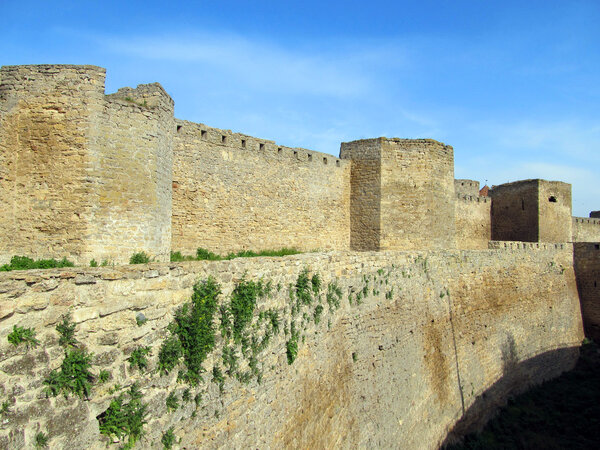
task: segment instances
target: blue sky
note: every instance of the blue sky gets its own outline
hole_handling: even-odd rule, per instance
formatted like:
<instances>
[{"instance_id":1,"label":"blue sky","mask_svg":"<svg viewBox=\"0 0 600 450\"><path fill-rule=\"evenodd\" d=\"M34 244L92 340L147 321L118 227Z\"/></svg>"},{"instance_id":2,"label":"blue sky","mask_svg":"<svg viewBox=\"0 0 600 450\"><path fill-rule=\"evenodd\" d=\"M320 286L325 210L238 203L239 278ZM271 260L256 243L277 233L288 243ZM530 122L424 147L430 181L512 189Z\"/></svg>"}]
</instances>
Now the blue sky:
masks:
<instances>
[{"instance_id":1,"label":"blue sky","mask_svg":"<svg viewBox=\"0 0 600 450\"><path fill-rule=\"evenodd\" d=\"M572 182L574 215L584 216L600 207L600 0L536 1L352 1L199 1L195 2L135 1L56 1L0 0L0 65L49 63L92 64L107 68L107 94L121 87L159 81L175 100L176 117L273 140L283 145L304 147L337 155L342 141L378 136L435 139L455 147L455 178L472 178L491 185L528 178L542 178Z\"/></svg>"}]
</instances>

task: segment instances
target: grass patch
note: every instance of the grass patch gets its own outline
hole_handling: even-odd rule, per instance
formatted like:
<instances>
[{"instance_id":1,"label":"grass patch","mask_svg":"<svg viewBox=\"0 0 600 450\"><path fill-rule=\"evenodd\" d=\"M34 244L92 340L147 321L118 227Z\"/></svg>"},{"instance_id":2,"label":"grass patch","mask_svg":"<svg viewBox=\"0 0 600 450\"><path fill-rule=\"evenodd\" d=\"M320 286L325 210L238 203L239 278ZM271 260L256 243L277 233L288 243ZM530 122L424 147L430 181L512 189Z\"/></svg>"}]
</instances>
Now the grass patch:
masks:
<instances>
[{"instance_id":1,"label":"grass patch","mask_svg":"<svg viewBox=\"0 0 600 450\"><path fill-rule=\"evenodd\" d=\"M9 264L0 265L0 271L24 270L57 268L68 267L74 267L74 263L64 258L61 260L50 259L34 260L31 258L24 256L13 256Z\"/></svg>"},{"instance_id":2,"label":"grass patch","mask_svg":"<svg viewBox=\"0 0 600 450\"><path fill-rule=\"evenodd\" d=\"M171 252L171 262L175 262L201 260L217 261L224 260L229 260L242 257L279 257L298 254L301 252L293 248L284 248L276 250L264 250L257 252L248 250L230 253L226 255L220 255L203 248L198 248L195 256L189 255L184 255L179 251Z\"/></svg>"}]
</instances>

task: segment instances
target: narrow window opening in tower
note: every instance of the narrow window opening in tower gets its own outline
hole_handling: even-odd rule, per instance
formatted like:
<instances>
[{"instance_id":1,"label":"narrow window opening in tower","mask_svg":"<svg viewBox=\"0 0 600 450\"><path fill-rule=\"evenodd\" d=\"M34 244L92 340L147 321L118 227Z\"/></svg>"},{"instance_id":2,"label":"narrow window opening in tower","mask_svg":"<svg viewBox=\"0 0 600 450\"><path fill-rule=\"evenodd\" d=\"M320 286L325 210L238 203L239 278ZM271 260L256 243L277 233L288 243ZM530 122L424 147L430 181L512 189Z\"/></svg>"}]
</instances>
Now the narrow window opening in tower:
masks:
<instances>
[{"instance_id":1,"label":"narrow window opening in tower","mask_svg":"<svg viewBox=\"0 0 600 450\"><path fill-rule=\"evenodd\" d=\"M336 160L336 166L339 167L340 167L341 163L340 165L340 160Z\"/></svg>"},{"instance_id":2,"label":"narrow window opening in tower","mask_svg":"<svg viewBox=\"0 0 600 450\"><path fill-rule=\"evenodd\" d=\"M278 154L281 154L282 153L282 149L280 146L278 149Z\"/></svg>"},{"instance_id":3,"label":"narrow window opening in tower","mask_svg":"<svg viewBox=\"0 0 600 450\"><path fill-rule=\"evenodd\" d=\"M177 128L176 129L178 133L181 129L182 127L182 125L177 125Z\"/></svg>"},{"instance_id":4,"label":"narrow window opening in tower","mask_svg":"<svg viewBox=\"0 0 600 450\"><path fill-rule=\"evenodd\" d=\"M260 143L259 146L259 150L264 150L265 146L265 145L264 143Z\"/></svg>"},{"instance_id":5,"label":"narrow window opening in tower","mask_svg":"<svg viewBox=\"0 0 600 450\"><path fill-rule=\"evenodd\" d=\"M548 199L549 203L550 202L556 203L557 201L556 197L554 196L550 196Z\"/></svg>"},{"instance_id":6,"label":"narrow window opening in tower","mask_svg":"<svg viewBox=\"0 0 600 450\"><path fill-rule=\"evenodd\" d=\"M201 130L201 138L205 139L207 136L207 131L205 130Z\"/></svg>"},{"instance_id":7,"label":"narrow window opening in tower","mask_svg":"<svg viewBox=\"0 0 600 450\"><path fill-rule=\"evenodd\" d=\"M308 154L308 161L312 161L312 154Z\"/></svg>"},{"instance_id":8,"label":"narrow window opening in tower","mask_svg":"<svg viewBox=\"0 0 600 450\"><path fill-rule=\"evenodd\" d=\"M326 165L328 162L327 158L324 157L323 159L323 163Z\"/></svg>"},{"instance_id":9,"label":"narrow window opening in tower","mask_svg":"<svg viewBox=\"0 0 600 450\"><path fill-rule=\"evenodd\" d=\"M294 151L294 157L297 157L298 156L298 152L296 151Z\"/></svg>"},{"instance_id":10,"label":"narrow window opening in tower","mask_svg":"<svg viewBox=\"0 0 600 450\"><path fill-rule=\"evenodd\" d=\"M246 148L246 140L241 140L241 144L242 148Z\"/></svg>"},{"instance_id":11,"label":"narrow window opening in tower","mask_svg":"<svg viewBox=\"0 0 600 450\"><path fill-rule=\"evenodd\" d=\"M227 136L223 135L221 137L221 142L224 143L226 142L226 137Z\"/></svg>"}]
</instances>

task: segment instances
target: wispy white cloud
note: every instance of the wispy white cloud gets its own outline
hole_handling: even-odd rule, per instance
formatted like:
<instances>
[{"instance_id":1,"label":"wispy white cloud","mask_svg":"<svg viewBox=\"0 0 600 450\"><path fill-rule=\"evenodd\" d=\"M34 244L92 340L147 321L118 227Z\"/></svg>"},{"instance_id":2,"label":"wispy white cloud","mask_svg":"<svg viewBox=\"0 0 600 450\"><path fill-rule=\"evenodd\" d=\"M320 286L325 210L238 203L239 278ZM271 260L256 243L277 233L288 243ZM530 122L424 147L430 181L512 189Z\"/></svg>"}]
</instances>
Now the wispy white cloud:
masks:
<instances>
[{"instance_id":1,"label":"wispy white cloud","mask_svg":"<svg viewBox=\"0 0 600 450\"><path fill-rule=\"evenodd\" d=\"M196 65L201 72L214 71L221 73L228 79L234 79L240 86L249 86L257 90L289 94L303 94L331 96L349 98L364 95L376 87L364 67L375 60L384 59L380 49L332 48L324 48L317 43L307 48L295 49L285 48L275 43L249 39L231 34L215 33L197 34L188 34L157 36L112 37L96 36L95 40L109 51L148 60L166 62L174 65L184 64L188 67Z\"/></svg>"}]
</instances>

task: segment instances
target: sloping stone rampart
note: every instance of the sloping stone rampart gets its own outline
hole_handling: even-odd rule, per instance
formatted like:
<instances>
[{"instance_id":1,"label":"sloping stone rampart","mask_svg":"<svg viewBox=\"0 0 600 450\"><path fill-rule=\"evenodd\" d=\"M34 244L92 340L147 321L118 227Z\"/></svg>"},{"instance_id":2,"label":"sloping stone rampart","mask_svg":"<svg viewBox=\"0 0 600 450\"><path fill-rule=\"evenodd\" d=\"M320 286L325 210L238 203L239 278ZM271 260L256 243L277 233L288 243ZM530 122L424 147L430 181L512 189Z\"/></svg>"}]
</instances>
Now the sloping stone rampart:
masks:
<instances>
[{"instance_id":1,"label":"sloping stone rampart","mask_svg":"<svg viewBox=\"0 0 600 450\"><path fill-rule=\"evenodd\" d=\"M158 264L131 266L0 273L0 394L11 402L0 428L0 446L7 449L29 446L38 431L48 432L51 448L104 448L108 441L99 435L97 418L117 394L110 391L117 383L123 390L138 380L150 413L140 447L161 448L160 437L171 425L184 448L250 447L269 448L293 447L314 448L435 448L468 408L483 400L482 417L511 392L560 373L574 364L583 334L571 257L571 245L542 245L538 248L520 247L473 251L319 253L277 258L236 259L231 261ZM176 371L164 377L155 373L158 351L176 308L189 299L193 283L212 275L222 287L222 303L241 279L271 281L271 294L259 302L255 315L270 308L280 311L281 327L289 331L293 320L299 333L297 359L288 366L285 341L291 337L280 331L258 358L261 383L252 378L247 385L226 376L222 395L212 377L213 365L221 365L222 339L218 334L217 347L205 363L204 382L190 394L203 393L200 405L180 401L187 385L176 382ZM68 311L77 325L76 336L94 355L92 371L107 369L113 374L108 383L94 385L89 400L44 396L42 380L63 360L54 327ZM315 324L314 313L318 300L292 317L290 293L304 268L321 277L322 320ZM42 345L35 349L13 348L6 339L13 326L33 326ZM125 360L137 346L151 346L150 370L142 374ZM515 368L539 355L562 351L565 357L545 359L522 374ZM330 284L341 288L340 309L330 309L325 298ZM512 372L520 375L503 392L487 395L488 389ZM164 399L173 391L183 406L169 414ZM135 323L140 312L149 320L140 326ZM240 355L240 371L247 365Z\"/></svg>"}]
</instances>

